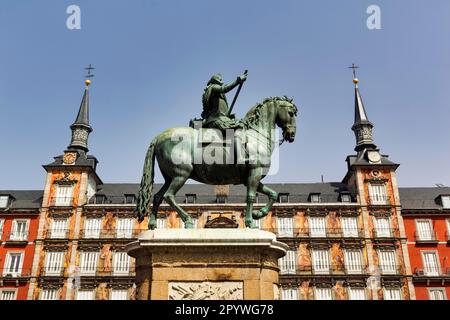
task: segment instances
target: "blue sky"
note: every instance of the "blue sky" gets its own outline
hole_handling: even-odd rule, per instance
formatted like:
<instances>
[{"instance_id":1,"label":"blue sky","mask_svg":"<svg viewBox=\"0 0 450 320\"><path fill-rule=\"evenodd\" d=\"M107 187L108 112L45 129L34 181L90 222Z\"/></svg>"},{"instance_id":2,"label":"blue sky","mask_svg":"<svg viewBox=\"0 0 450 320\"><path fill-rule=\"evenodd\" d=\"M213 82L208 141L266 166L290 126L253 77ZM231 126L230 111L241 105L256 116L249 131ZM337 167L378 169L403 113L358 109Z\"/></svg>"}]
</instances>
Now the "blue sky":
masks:
<instances>
[{"instance_id":1,"label":"blue sky","mask_svg":"<svg viewBox=\"0 0 450 320\"><path fill-rule=\"evenodd\" d=\"M43 189L45 172L41 165L51 162L53 157L62 153L70 142L70 125L74 120L82 97L84 68L90 62L97 68L91 90L91 124L94 129L90 136L90 152L99 158L98 175L106 182L139 182L146 149L153 137L165 128L187 124L190 118L200 115L203 87L213 73L220 72L229 82L245 69L249 69L249 77L242 90L235 110L238 116L243 116L250 106L268 96L283 95L293 96L300 109L296 142L281 147L281 166L278 175L266 178L266 182L319 182L323 174L325 181L340 181L346 173L345 157L353 152L355 141L351 129L354 109L352 75L347 66L354 62L361 66L358 73L362 95L370 119L374 124L374 139L382 152L401 165L397 171L400 186L432 186L436 183L450 184L450 89L450 2L446 0L421 1L405 0L288 1L134 0L106 1L56 0L34 1L2 0L0 4L0 189ZM372 4L380 5L382 30L370 30L366 27L367 7ZM71 3L81 7L81 30L68 30L66 9Z\"/></svg>"}]
</instances>

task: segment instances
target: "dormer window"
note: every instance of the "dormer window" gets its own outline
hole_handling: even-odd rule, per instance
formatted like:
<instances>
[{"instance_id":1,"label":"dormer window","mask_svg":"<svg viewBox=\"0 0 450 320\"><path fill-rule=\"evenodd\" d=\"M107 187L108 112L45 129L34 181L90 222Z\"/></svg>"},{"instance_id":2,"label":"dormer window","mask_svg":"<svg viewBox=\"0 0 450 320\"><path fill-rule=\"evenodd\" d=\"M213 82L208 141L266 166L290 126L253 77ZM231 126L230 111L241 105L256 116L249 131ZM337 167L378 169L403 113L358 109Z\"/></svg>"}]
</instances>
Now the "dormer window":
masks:
<instances>
[{"instance_id":1,"label":"dormer window","mask_svg":"<svg viewBox=\"0 0 450 320\"><path fill-rule=\"evenodd\" d=\"M279 202L282 203L289 203L289 193L280 193L279 196Z\"/></svg>"},{"instance_id":2,"label":"dormer window","mask_svg":"<svg viewBox=\"0 0 450 320\"><path fill-rule=\"evenodd\" d=\"M227 199L227 196L225 195L217 195L216 198L216 202L222 204L226 203Z\"/></svg>"},{"instance_id":3,"label":"dormer window","mask_svg":"<svg viewBox=\"0 0 450 320\"><path fill-rule=\"evenodd\" d=\"M342 193L341 192L340 197L341 202L346 203L350 203L351 201L351 195L348 193Z\"/></svg>"},{"instance_id":4,"label":"dormer window","mask_svg":"<svg viewBox=\"0 0 450 320\"><path fill-rule=\"evenodd\" d=\"M136 200L136 198L134 194L126 194L125 197L125 203L128 204L134 204Z\"/></svg>"},{"instance_id":5,"label":"dormer window","mask_svg":"<svg viewBox=\"0 0 450 320\"><path fill-rule=\"evenodd\" d=\"M450 209L450 195L441 195L441 202L444 209Z\"/></svg>"},{"instance_id":6,"label":"dormer window","mask_svg":"<svg viewBox=\"0 0 450 320\"><path fill-rule=\"evenodd\" d=\"M106 196L104 195L96 195L95 198L95 204L104 204L106 201Z\"/></svg>"},{"instance_id":7,"label":"dormer window","mask_svg":"<svg viewBox=\"0 0 450 320\"><path fill-rule=\"evenodd\" d=\"M321 201L320 197L320 193L311 193L310 196L310 202L313 203L320 203Z\"/></svg>"},{"instance_id":8,"label":"dormer window","mask_svg":"<svg viewBox=\"0 0 450 320\"><path fill-rule=\"evenodd\" d=\"M194 194L186 194L186 199L185 199L187 204L194 204L196 201L196 195Z\"/></svg>"},{"instance_id":9,"label":"dormer window","mask_svg":"<svg viewBox=\"0 0 450 320\"><path fill-rule=\"evenodd\" d=\"M0 198L0 209L3 208L9 207L8 206L9 202L9 198L11 198L7 195L1 195Z\"/></svg>"}]
</instances>

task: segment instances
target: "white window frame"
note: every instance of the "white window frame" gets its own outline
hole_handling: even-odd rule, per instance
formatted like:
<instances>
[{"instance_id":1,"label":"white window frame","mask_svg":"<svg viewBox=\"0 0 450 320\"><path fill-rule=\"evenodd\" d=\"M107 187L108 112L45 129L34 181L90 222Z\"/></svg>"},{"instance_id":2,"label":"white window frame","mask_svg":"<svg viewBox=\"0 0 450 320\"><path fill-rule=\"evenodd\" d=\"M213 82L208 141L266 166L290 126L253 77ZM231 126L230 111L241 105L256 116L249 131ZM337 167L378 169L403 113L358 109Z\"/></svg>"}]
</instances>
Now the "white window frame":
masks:
<instances>
[{"instance_id":1,"label":"white window frame","mask_svg":"<svg viewBox=\"0 0 450 320\"><path fill-rule=\"evenodd\" d=\"M425 276L439 276L441 273L441 269L439 255L437 250L422 250L421 253L423 267L423 271ZM433 255L434 257L434 261L435 265L433 266L430 264L431 260L426 258L426 255Z\"/></svg>"},{"instance_id":2,"label":"white window frame","mask_svg":"<svg viewBox=\"0 0 450 320\"><path fill-rule=\"evenodd\" d=\"M353 216L351 217L342 217L341 220L341 225L343 236L347 238L355 238L359 236L358 222L358 218Z\"/></svg>"},{"instance_id":3,"label":"white window frame","mask_svg":"<svg viewBox=\"0 0 450 320\"><path fill-rule=\"evenodd\" d=\"M311 250L312 270L314 274L330 274L330 254L329 250L325 249L313 249Z\"/></svg>"},{"instance_id":4,"label":"white window frame","mask_svg":"<svg viewBox=\"0 0 450 320\"><path fill-rule=\"evenodd\" d=\"M298 300L298 288L294 287L284 288L282 286L281 291L281 300Z\"/></svg>"},{"instance_id":5,"label":"white window frame","mask_svg":"<svg viewBox=\"0 0 450 320\"><path fill-rule=\"evenodd\" d=\"M127 289L112 289L111 291L110 300L125 300L129 300L129 293ZM125 299L124 299L123 295L125 294Z\"/></svg>"},{"instance_id":6,"label":"white window frame","mask_svg":"<svg viewBox=\"0 0 450 320\"><path fill-rule=\"evenodd\" d=\"M11 251L7 252L4 264L3 273L4 276L11 275L12 277L16 277L21 276L24 258L24 252L22 251ZM18 265L12 269L15 269L12 271L8 271L10 270L11 258L12 255L17 255L21 256Z\"/></svg>"},{"instance_id":7,"label":"white window frame","mask_svg":"<svg viewBox=\"0 0 450 320\"><path fill-rule=\"evenodd\" d=\"M4 229L5 219L0 219L0 242L1 242L3 234Z\"/></svg>"},{"instance_id":8,"label":"white window frame","mask_svg":"<svg viewBox=\"0 0 450 320\"><path fill-rule=\"evenodd\" d=\"M66 251L47 251L46 253L45 268L45 275L59 275L63 272L64 266L64 260Z\"/></svg>"},{"instance_id":9,"label":"white window frame","mask_svg":"<svg viewBox=\"0 0 450 320\"><path fill-rule=\"evenodd\" d=\"M320 216L309 216L308 223L309 227L310 237L326 237L327 235L327 222L326 217Z\"/></svg>"},{"instance_id":10,"label":"white window frame","mask_svg":"<svg viewBox=\"0 0 450 320\"><path fill-rule=\"evenodd\" d=\"M97 251L81 251L80 254L80 274L83 275L95 275L97 271L99 257L100 253Z\"/></svg>"},{"instance_id":11,"label":"white window frame","mask_svg":"<svg viewBox=\"0 0 450 320\"><path fill-rule=\"evenodd\" d=\"M12 222L11 232L9 238L9 240L16 241L26 241L28 240L29 226L30 220L28 219L14 219ZM25 223L25 229L23 230L18 230L18 225L19 221L21 223Z\"/></svg>"},{"instance_id":12,"label":"white window frame","mask_svg":"<svg viewBox=\"0 0 450 320\"><path fill-rule=\"evenodd\" d=\"M59 300L59 290L57 289L41 289L39 296L39 300Z\"/></svg>"},{"instance_id":13,"label":"white window frame","mask_svg":"<svg viewBox=\"0 0 450 320\"><path fill-rule=\"evenodd\" d=\"M332 288L322 288L314 287L314 299L317 300L333 300L333 292ZM327 296L326 297L326 298L323 297ZM324 294L327 293L326 295Z\"/></svg>"},{"instance_id":14,"label":"white window frame","mask_svg":"<svg viewBox=\"0 0 450 320\"><path fill-rule=\"evenodd\" d=\"M383 290L383 296L384 300L403 300L401 288L388 288L384 287ZM395 298L394 296L395 294Z\"/></svg>"},{"instance_id":15,"label":"white window frame","mask_svg":"<svg viewBox=\"0 0 450 320\"><path fill-rule=\"evenodd\" d=\"M54 205L57 206L71 206L73 203L73 196L74 186L72 185L57 185L55 189L55 198Z\"/></svg>"},{"instance_id":16,"label":"white window frame","mask_svg":"<svg viewBox=\"0 0 450 320\"><path fill-rule=\"evenodd\" d=\"M279 262L280 274L294 274L296 273L297 259L297 251L295 250L289 249L291 250L287 250L285 257L279 258Z\"/></svg>"},{"instance_id":17,"label":"white window frame","mask_svg":"<svg viewBox=\"0 0 450 320\"><path fill-rule=\"evenodd\" d=\"M126 252L118 251L113 253L113 274L116 275L128 275L130 272L131 258Z\"/></svg>"},{"instance_id":18,"label":"white window frame","mask_svg":"<svg viewBox=\"0 0 450 320\"><path fill-rule=\"evenodd\" d=\"M446 219L447 235L447 241L450 241L450 219Z\"/></svg>"},{"instance_id":19,"label":"white window frame","mask_svg":"<svg viewBox=\"0 0 450 320\"><path fill-rule=\"evenodd\" d=\"M132 238L134 229L134 219L132 218L119 218L117 219L116 232L116 237L119 238Z\"/></svg>"},{"instance_id":20,"label":"white window frame","mask_svg":"<svg viewBox=\"0 0 450 320\"><path fill-rule=\"evenodd\" d=\"M388 250L378 250L378 254L379 268L381 272L381 274L385 275L388 274L396 274L398 273L397 268L397 253L395 249L390 249ZM384 261L390 254L393 258L393 261Z\"/></svg>"},{"instance_id":21,"label":"white window frame","mask_svg":"<svg viewBox=\"0 0 450 320\"><path fill-rule=\"evenodd\" d=\"M277 217L277 227L278 237L293 237L293 217Z\"/></svg>"},{"instance_id":22,"label":"white window frame","mask_svg":"<svg viewBox=\"0 0 450 320\"><path fill-rule=\"evenodd\" d=\"M1 195L0 198L0 208L2 209L7 208L9 203L9 198L11 198L7 195Z\"/></svg>"},{"instance_id":23,"label":"white window frame","mask_svg":"<svg viewBox=\"0 0 450 320\"><path fill-rule=\"evenodd\" d=\"M348 300L367 300L367 293L365 288L357 287L348 287ZM362 291L362 295L361 293Z\"/></svg>"},{"instance_id":24,"label":"white window frame","mask_svg":"<svg viewBox=\"0 0 450 320\"><path fill-rule=\"evenodd\" d=\"M374 217L374 225L377 239L378 238L390 238L392 235L391 221L390 217ZM381 223L383 220L383 226Z\"/></svg>"},{"instance_id":25,"label":"white window frame","mask_svg":"<svg viewBox=\"0 0 450 320\"><path fill-rule=\"evenodd\" d=\"M422 241L431 240L435 240L434 232L434 228L431 219L415 219L416 231L417 236L417 240ZM424 228L425 224L426 225L428 226ZM425 229L428 228L428 230Z\"/></svg>"},{"instance_id":26,"label":"white window frame","mask_svg":"<svg viewBox=\"0 0 450 320\"><path fill-rule=\"evenodd\" d=\"M101 218L85 218L84 223L84 238L96 239L100 238L100 236L102 228L103 219Z\"/></svg>"},{"instance_id":27,"label":"white window frame","mask_svg":"<svg viewBox=\"0 0 450 320\"><path fill-rule=\"evenodd\" d=\"M82 300L86 301L91 300L95 300L95 290L93 289L78 289L76 295L76 300ZM84 294L82 295L86 294L93 295L87 299L83 296L80 296L81 291Z\"/></svg>"},{"instance_id":28,"label":"white window frame","mask_svg":"<svg viewBox=\"0 0 450 320\"><path fill-rule=\"evenodd\" d=\"M439 288L428 288L428 294L429 300L447 300L446 289L441 287ZM435 299L436 296L435 295L434 297L432 292L436 292L436 291L441 293L443 299Z\"/></svg>"},{"instance_id":29,"label":"white window frame","mask_svg":"<svg viewBox=\"0 0 450 320\"><path fill-rule=\"evenodd\" d=\"M362 253L360 249L345 249L344 252L344 262L347 273L352 274L361 274L363 271L363 262Z\"/></svg>"},{"instance_id":30,"label":"white window frame","mask_svg":"<svg viewBox=\"0 0 450 320\"><path fill-rule=\"evenodd\" d=\"M450 209L450 196L448 195L442 195L441 198L442 205L444 209Z\"/></svg>"},{"instance_id":31,"label":"white window frame","mask_svg":"<svg viewBox=\"0 0 450 320\"><path fill-rule=\"evenodd\" d=\"M51 223L50 234L50 238L55 239L63 239L67 237L68 225L68 219L61 219L55 218L57 219L52 219Z\"/></svg>"},{"instance_id":32,"label":"white window frame","mask_svg":"<svg viewBox=\"0 0 450 320\"><path fill-rule=\"evenodd\" d=\"M17 300L17 289L3 288L5 289L0 289L0 301L10 301ZM5 299L5 296L4 296L6 292L11 293L13 295L11 299Z\"/></svg>"},{"instance_id":33,"label":"white window frame","mask_svg":"<svg viewBox=\"0 0 450 320\"><path fill-rule=\"evenodd\" d=\"M368 188L369 192L370 204L379 205L385 205L389 203L388 200L387 184L375 183L369 183L369 187Z\"/></svg>"}]
</instances>

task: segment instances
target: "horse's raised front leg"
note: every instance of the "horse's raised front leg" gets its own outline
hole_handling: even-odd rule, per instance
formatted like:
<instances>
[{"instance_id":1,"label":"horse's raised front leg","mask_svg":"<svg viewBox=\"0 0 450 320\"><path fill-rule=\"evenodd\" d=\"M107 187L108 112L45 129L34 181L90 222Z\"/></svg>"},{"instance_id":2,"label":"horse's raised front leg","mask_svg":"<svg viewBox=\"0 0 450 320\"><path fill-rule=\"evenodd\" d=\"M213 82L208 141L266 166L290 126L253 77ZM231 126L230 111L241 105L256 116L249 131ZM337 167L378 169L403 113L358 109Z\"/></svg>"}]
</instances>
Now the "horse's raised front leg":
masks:
<instances>
[{"instance_id":1,"label":"horse's raised front leg","mask_svg":"<svg viewBox=\"0 0 450 320\"><path fill-rule=\"evenodd\" d=\"M253 211L253 219L260 219L266 216L269 212L275 202L278 198L278 193L275 191L266 186L262 183L260 182L257 188L257 191L268 196L269 200L269 201L261 210L257 211Z\"/></svg>"},{"instance_id":2,"label":"horse's raised front leg","mask_svg":"<svg viewBox=\"0 0 450 320\"><path fill-rule=\"evenodd\" d=\"M183 221L186 229L192 229L194 226L192 219L189 214L188 214L176 203L175 199L175 195L188 179L189 175L185 176L178 176L173 178L167 190L164 195L164 200L171 206L176 210L180 217Z\"/></svg>"},{"instance_id":3,"label":"horse's raised front leg","mask_svg":"<svg viewBox=\"0 0 450 320\"><path fill-rule=\"evenodd\" d=\"M148 229L152 229L151 230L155 229L157 225L156 221L159 208L164 198L164 195L170 186L171 180L170 178L166 179L164 184L158 192L154 195L153 200L152 212L150 214L148 224Z\"/></svg>"},{"instance_id":4,"label":"horse's raised front leg","mask_svg":"<svg viewBox=\"0 0 450 320\"><path fill-rule=\"evenodd\" d=\"M257 228L253 221L253 217L252 215L253 209L253 205L256 198L256 191L262 177L260 168L254 168L249 170L249 175L247 179L247 205L245 215L245 226L249 228Z\"/></svg>"}]
</instances>

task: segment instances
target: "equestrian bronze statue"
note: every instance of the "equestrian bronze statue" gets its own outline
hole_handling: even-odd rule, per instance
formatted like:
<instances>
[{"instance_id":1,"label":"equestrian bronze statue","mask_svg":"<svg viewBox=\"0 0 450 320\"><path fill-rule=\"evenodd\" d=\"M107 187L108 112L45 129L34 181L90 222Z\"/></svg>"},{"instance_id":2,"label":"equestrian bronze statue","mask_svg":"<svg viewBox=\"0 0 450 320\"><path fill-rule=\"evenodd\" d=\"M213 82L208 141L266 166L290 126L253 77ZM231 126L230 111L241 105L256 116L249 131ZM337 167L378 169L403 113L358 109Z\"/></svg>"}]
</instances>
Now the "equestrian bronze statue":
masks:
<instances>
[{"instance_id":1,"label":"equestrian bronze statue","mask_svg":"<svg viewBox=\"0 0 450 320\"><path fill-rule=\"evenodd\" d=\"M159 207L164 199L178 213L186 228L193 228L192 218L175 200L176 194L188 179L212 185L244 184L247 188L245 219L245 227L255 228L254 219L260 219L267 215L278 196L277 192L264 185L261 181L268 173L272 154L276 145L276 127L282 128L282 138L280 144L284 141L293 142L295 138L297 109L292 99L285 97L268 97L250 109L244 118L237 122L232 116L224 94L239 86L238 93L248 73L245 73L234 82L224 86L220 75L214 75L208 83L203 95L203 119L200 126L170 128L156 136L150 144L146 155L140 188L137 200L136 213L140 223L149 214L149 229L156 229L156 219ZM151 205L155 160L157 161L165 182L159 191L155 194ZM260 210L252 210L257 192L267 195L270 201ZM232 107L236 99L236 95Z\"/></svg>"}]
</instances>

